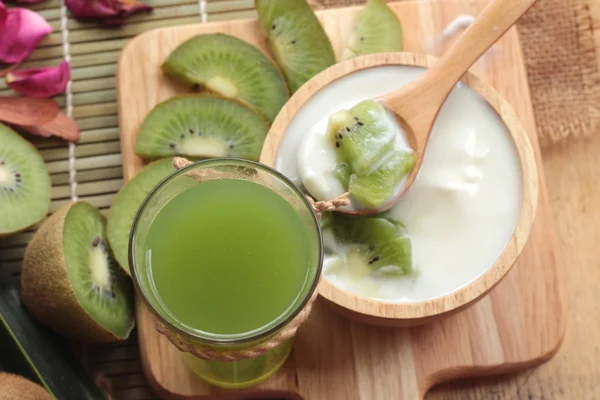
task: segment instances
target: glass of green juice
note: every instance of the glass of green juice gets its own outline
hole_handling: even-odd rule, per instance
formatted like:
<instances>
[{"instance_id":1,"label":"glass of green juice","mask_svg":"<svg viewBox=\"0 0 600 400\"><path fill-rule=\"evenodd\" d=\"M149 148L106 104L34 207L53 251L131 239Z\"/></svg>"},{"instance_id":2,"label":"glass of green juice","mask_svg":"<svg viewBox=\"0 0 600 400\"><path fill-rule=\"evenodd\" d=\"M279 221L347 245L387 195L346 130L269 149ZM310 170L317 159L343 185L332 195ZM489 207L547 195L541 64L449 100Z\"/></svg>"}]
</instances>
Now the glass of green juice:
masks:
<instances>
[{"instance_id":1,"label":"glass of green juice","mask_svg":"<svg viewBox=\"0 0 600 400\"><path fill-rule=\"evenodd\" d=\"M169 175L152 190L139 209L132 227L129 246L129 261L136 290L172 342L175 336L178 342L219 351L243 350L271 339L302 311L315 291L321 273L323 246L319 221L306 197L290 180L275 170L255 162L227 158L196 162ZM204 360L184 351L184 357L188 365L199 377L216 386L235 389L252 386L266 380L282 366L291 351L292 338L255 358L232 361Z\"/></svg>"}]
</instances>

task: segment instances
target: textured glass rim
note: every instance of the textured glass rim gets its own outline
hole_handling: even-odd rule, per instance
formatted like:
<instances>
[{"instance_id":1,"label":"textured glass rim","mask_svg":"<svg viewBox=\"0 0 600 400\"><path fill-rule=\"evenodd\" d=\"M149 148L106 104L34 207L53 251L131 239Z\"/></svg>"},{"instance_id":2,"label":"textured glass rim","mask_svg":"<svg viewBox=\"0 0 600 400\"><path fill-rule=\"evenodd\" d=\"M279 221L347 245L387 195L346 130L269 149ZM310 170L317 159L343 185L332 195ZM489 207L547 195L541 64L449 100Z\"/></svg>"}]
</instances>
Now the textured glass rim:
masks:
<instances>
[{"instance_id":1,"label":"textured glass rim","mask_svg":"<svg viewBox=\"0 0 600 400\"><path fill-rule=\"evenodd\" d=\"M324 252L321 225L317 216L311 204L303 192L298 188L296 184L280 172L262 163L236 158L214 158L194 162L187 166L171 173L160 181L146 196L135 215L130 233L128 245L128 261L132 279L136 291L147 307L158 320L166 326L180 334L192 340L214 345L230 345L243 344L265 338L277 332L295 318L306 305L318 286L322 271ZM204 168L211 165L248 166L260 169L282 181L300 198L310 213L317 230L319 240L318 263L314 279L304 297L295 309L285 318L275 325L263 332L261 327L256 330L239 334L220 335L211 333L212 338L199 335L198 331L192 331L174 325L169 321L156 309L148 298L145 290L139 282L135 267L133 246L135 233L140 219L148 203L155 193L166 184L188 170Z\"/></svg>"}]
</instances>

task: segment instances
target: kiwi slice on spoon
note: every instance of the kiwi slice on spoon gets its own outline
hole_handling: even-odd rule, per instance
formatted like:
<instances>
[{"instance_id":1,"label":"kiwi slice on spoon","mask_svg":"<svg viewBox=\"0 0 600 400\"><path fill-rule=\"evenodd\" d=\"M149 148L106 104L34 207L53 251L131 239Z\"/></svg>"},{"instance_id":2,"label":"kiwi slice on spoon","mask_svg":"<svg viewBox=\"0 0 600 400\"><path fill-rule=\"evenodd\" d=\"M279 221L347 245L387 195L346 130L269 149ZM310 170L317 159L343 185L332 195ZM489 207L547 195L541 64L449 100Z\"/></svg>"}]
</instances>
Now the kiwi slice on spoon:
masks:
<instances>
[{"instance_id":1,"label":"kiwi slice on spoon","mask_svg":"<svg viewBox=\"0 0 600 400\"><path fill-rule=\"evenodd\" d=\"M150 191L164 178L175 170L172 164L172 159L168 158L151 163L147 166L130 181L120 189L110 209L107 225L107 234L110 245L118 262L126 273L130 274L128 259L128 247L131 228L136 214L143 201Z\"/></svg>"},{"instance_id":2,"label":"kiwi slice on spoon","mask_svg":"<svg viewBox=\"0 0 600 400\"><path fill-rule=\"evenodd\" d=\"M21 231L38 222L46 216L50 205L50 189L51 185L48 171L44 161L33 145L7 126L0 124L0 237Z\"/></svg>"},{"instance_id":3,"label":"kiwi slice on spoon","mask_svg":"<svg viewBox=\"0 0 600 400\"><path fill-rule=\"evenodd\" d=\"M382 105L372 100L366 100L357 104L348 110L341 110L330 116L326 133L331 143L335 146L338 160L347 164L353 172L361 174L372 171L375 164L387 153L393 148L397 133L388 118L387 113Z\"/></svg>"},{"instance_id":4,"label":"kiwi slice on spoon","mask_svg":"<svg viewBox=\"0 0 600 400\"><path fill-rule=\"evenodd\" d=\"M168 57L162 66L162 70L172 78L194 86L199 86L226 97L237 99L255 108L267 121L272 122L289 97L285 82L279 70L261 51L248 43L231 35L216 33L214 34L202 34L189 39L177 47Z\"/></svg>"},{"instance_id":5,"label":"kiwi slice on spoon","mask_svg":"<svg viewBox=\"0 0 600 400\"><path fill-rule=\"evenodd\" d=\"M38 320L58 332L74 339L92 342L113 342L126 339L134 326L133 300L131 283L115 262L109 247L105 231L106 222L102 214L90 204L81 201L63 206L44 222L26 248L21 275L21 292L23 303Z\"/></svg>"},{"instance_id":6,"label":"kiwi slice on spoon","mask_svg":"<svg viewBox=\"0 0 600 400\"><path fill-rule=\"evenodd\" d=\"M368 0L363 10L360 14L357 23L352 32L347 45L342 54L341 58L342 60L365 54L384 52L398 52L403 51L403 33L402 26L396 15L387 5L384 0Z\"/></svg>"},{"instance_id":7,"label":"kiwi slice on spoon","mask_svg":"<svg viewBox=\"0 0 600 400\"><path fill-rule=\"evenodd\" d=\"M337 254L345 260L349 269L356 271L373 271L379 274L400 276L413 273L412 246L410 239L403 236L404 232L393 223L382 217L355 217L347 216L334 212L331 224L331 228L337 241L347 246L337 248L346 248L346 254Z\"/></svg>"},{"instance_id":8,"label":"kiwi slice on spoon","mask_svg":"<svg viewBox=\"0 0 600 400\"><path fill-rule=\"evenodd\" d=\"M334 52L330 42L323 28L312 10L305 0L256 0L255 3L263 33L267 38L269 46L284 74L291 92L295 92L309 79L336 62Z\"/></svg>"},{"instance_id":9,"label":"kiwi slice on spoon","mask_svg":"<svg viewBox=\"0 0 600 400\"><path fill-rule=\"evenodd\" d=\"M192 158L231 157L242 158L257 161L259 157L268 129L266 122L254 111L236 100L206 95L184 95L169 99L155 106L143 122L136 140L135 153L146 159L155 159L180 155Z\"/></svg>"},{"instance_id":10,"label":"kiwi slice on spoon","mask_svg":"<svg viewBox=\"0 0 600 400\"><path fill-rule=\"evenodd\" d=\"M415 153L402 151L391 151L383 160L378 167L373 172L363 175L351 174L346 187L350 191L352 200L370 208L376 208L382 205L395 191L414 166L416 159Z\"/></svg>"},{"instance_id":11,"label":"kiwi slice on spoon","mask_svg":"<svg viewBox=\"0 0 600 400\"><path fill-rule=\"evenodd\" d=\"M357 104L348 110L341 110L333 114L329 119L326 135L336 150L336 158L338 162L334 170L334 175L346 190L349 190L352 201L371 208L376 208L381 205L391 196L411 170L415 162L415 154L409 149L396 149L398 137L398 131L382 105L372 100L366 100Z\"/></svg>"}]
</instances>

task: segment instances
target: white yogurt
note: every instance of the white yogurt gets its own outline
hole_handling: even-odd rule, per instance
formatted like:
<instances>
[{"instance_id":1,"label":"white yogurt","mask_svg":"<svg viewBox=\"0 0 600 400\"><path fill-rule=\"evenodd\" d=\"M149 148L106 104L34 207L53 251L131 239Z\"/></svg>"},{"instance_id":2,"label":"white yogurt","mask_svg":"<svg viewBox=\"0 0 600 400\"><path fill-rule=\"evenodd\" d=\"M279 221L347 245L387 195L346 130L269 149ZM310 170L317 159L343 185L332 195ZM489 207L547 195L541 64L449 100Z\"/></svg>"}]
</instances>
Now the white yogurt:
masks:
<instances>
[{"instance_id":1,"label":"white yogurt","mask_svg":"<svg viewBox=\"0 0 600 400\"><path fill-rule=\"evenodd\" d=\"M405 302L422 301L445 295L462 287L486 271L501 254L512 234L519 216L522 196L522 179L517 151L507 129L493 109L474 91L459 82L438 114L421 169L414 183L389 213L406 225L407 234L412 240L416 274L409 277L394 277L351 273L341 259L335 256L325 258L324 277L341 288L362 295L389 301ZM299 178L297 156L304 135L341 107L350 107L360 101L377 97L402 86L423 73L424 69L416 67L384 66L358 72L334 82L310 99L291 122L278 150L275 167L293 180ZM334 187L336 182L330 181L330 187Z\"/></svg>"}]
</instances>

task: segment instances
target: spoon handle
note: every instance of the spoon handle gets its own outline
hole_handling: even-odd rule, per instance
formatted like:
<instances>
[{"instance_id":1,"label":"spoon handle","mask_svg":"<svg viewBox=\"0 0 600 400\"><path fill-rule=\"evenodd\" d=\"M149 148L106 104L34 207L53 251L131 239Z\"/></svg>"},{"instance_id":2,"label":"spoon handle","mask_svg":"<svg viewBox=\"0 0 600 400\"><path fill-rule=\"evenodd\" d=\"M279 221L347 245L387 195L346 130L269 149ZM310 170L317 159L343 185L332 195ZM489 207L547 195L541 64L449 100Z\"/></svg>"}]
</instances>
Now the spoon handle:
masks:
<instances>
[{"instance_id":1,"label":"spoon handle","mask_svg":"<svg viewBox=\"0 0 600 400\"><path fill-rule=\"evenodd\" d=\"M441 106L456 83L479 58L489 48L538 0L492 0L470 26L432 67L427 70L424 74L401 89L390 93L380 98L382 102L404 118L414 131L429 132L436 116ZM417 151L423 151L428 135L417 137ZM412 98L420 101L406 101Z\"/></svg>"},{"instance_id":2,"label":"spoon handle","mask_svg":"<svg viewBox=\"0 0 600 400\"><path fill-rule=\"evenodd\" d=\"M431 68L431 72L442 76L446 85L444 89L449 93L454 85L464 74L494 43L498 41L537 0L492 0L484 9L472 24L444 54L436 64Z\"/></svg>"}]
</instances>

